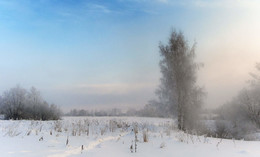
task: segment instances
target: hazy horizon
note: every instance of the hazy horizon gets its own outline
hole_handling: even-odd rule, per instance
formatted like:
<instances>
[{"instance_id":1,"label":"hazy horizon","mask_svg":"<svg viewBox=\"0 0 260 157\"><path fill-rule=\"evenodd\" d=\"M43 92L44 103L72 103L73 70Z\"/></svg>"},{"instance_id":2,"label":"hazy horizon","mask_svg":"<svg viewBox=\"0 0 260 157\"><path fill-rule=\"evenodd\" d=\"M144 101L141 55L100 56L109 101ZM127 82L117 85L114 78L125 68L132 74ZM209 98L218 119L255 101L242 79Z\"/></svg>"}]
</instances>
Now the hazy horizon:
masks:
<instances>
[{"instance_id":1,"label":"hazy horizon","mask_svg":"<svg viewBox=\"0 0 260 157\"><path fill-rule=\"evenodd\" d=\"M246 81L250 78L248 73L253 71L256 62L260 62L260 49L258 41L260 36L260 2L253 0L212 0L186 0L181 2L173 0L117 0L109 1L99 0L94 2L90 1L54 1L50 0L36 1L29 0L23 1L13 0L15 1L4 0L0 2L0 89L1 93L18 84L25 88L36 87L48 102L57 104L66 110L73 108L111 108L116 107L125 109L131 107L141 108L150 100L155 98L154 92L159 84L161 75L158 63L160 59L158 46L160 41L166 44L172 28L183 31L191 46L196 41L197 45L196 52L198 61L204 63L204 67L198 72L198 84L204 87L207 93L207 97L205 101L205 106L211 108L221 105L232 98L241 89L246 86Z\"/></svg>"}]
</instances>

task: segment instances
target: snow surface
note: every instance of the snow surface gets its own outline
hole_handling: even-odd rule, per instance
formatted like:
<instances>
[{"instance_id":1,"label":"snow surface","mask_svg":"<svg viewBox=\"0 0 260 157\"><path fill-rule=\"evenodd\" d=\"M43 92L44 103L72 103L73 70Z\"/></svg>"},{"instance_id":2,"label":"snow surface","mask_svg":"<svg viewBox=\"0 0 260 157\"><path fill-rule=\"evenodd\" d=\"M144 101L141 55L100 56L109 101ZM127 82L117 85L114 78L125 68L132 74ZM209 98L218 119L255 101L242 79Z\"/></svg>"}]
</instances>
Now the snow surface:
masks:
<instances>
[{"instance_id":1,"label":"snow surface","mask_svg":"<svg viewBox=\"0 0 260 157\"><path fill-rule=\"evenodd\" d=\"M260 141L242 141L221 139L204 137L204 136L189 135L179 131L176 128L175 121L170 119L154 118L120 117L65 117L60 121L28 121L30 120L12 121L0 120L0 157L79 157L83 156L98 157L147 157L174 157L209 157L260 157ZM138 129L137 153L131 153L130 146L134 143L135 137L133 130L135 125ZM143 133L148 131L148 142L143 142ZM65 144L68 137L68 145Z\"/></svg>"}]
</instances>

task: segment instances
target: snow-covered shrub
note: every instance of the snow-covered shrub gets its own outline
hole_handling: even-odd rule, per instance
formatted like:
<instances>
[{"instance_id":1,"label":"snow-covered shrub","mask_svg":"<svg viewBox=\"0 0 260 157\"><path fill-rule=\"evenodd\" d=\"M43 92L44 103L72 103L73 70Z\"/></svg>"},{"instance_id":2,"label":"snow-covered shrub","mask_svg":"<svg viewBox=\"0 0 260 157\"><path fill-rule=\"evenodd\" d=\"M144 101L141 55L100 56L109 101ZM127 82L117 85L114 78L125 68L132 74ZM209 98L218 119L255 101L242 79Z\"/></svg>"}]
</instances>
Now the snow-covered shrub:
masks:
<instances>
[{"instance_id":1,"label":"snow-covered shrub","mask_svg":"<svg viewBox=\"0 0 260 157\"><path fill-rule=\"evenodd\" d=\"M253 140L255 139L251 136L246 136L249 135L254 135L252 134L256 133L257 127L253 124L249 122L248 123L244 122L239 122L241 123L238 123L232 127L230 127L230 131L231 137L237 139L242 139Z\"/></svg>"},{"instance_id":2,"label":"snow-covered shrub","mask_svg":"<svg viewBox=\"0 0 260 157\"><path fill-rule=\"evenodd\" d=\"M167 143L163 142L160 144L160 148L165 148L166 146L166 144Z\"/></svg>"},{"instance_id":3,"label":"snow-covered shrub","mask_svg":"<svg viewBox=\"0 0 260 157\"><path fill-rule=\"evenodd\" d=\"M118 128L117 123L115 120L110 120L109 123L109 128L110 132L116 132L114 131Z\"/></svg>"},{"instance_id":4,"label":"snow-covered shrub","mask_svg":"<svg viewBox=\"0 0 260 157\"><path fill-rule=\"evenodd\" d=\"M62 122L60 121L54 121L54 130L58 132L62 132Z\"/></svg>"},{"instance_id":5,"label":"snow-covered shrub","mask_svg":"<svg viewBox=\"0 0 260 157\"><path fill-rule=\"evenodd\" d=\"M187 142L187 138L185 137L187 137L185 133L183 132L177 132L179 133L175 135L175 138L180 142Z\"/></svg>"},{"instance_id":6,"label":"snow-covered shrub","mask_svg":"<svg viewBox=\"0 0 260 157\"><path fill-rule=\"evenodd\" d=\"M7 133L4 135L7 135L11 137L13 137L17 136L21 134L22 133L18 130L19 126L18 124L14 124L16 125L11 125L7 127Z\"/></svg>"},{"instance_id":7,"label":"snow-covered shrub","mask_svg":"<svg viewBox=\"0 0 260 157\"><path fill-rule=\"evenodd\" d=\"M256 133L254 133L245 135L244 140L249 141L259 141L260 139L260 132Z\"/></svg>"},{"instance_id":8,"label":"snow-covered shrub","mask_svg":"<svg viewBox=\"0 0 260 157\"><path fill-rule=\"evenodd\" d=\"M101 137L102 136L103 136L107 130L107 126L100 128Z\"/></svg>"},{"instance_id":9,"label":"snow-covered shrub","mask_svg":"<svg viewBox=\"0 0 260 157\"><path fill-rule=\"evenodd\" d=\"M230 125L227 121L221 120L217 120L215 121L216 129L215 131L216 137L221 138L230 138L230 132L229 125Z\"/></svg>"},{"instance_id":10,"label":"snow-covered shrub","mask_svg":"<svg viewBox=\"0 0 260 157\"><path fill-rule=\"evenodd\" d=\"M213 134L213 132L209 126L205 124L206 122L207 121L203 121L197 126L196 133L194 134L199 135L212 136Z\"/></svg>"}]
</instances>

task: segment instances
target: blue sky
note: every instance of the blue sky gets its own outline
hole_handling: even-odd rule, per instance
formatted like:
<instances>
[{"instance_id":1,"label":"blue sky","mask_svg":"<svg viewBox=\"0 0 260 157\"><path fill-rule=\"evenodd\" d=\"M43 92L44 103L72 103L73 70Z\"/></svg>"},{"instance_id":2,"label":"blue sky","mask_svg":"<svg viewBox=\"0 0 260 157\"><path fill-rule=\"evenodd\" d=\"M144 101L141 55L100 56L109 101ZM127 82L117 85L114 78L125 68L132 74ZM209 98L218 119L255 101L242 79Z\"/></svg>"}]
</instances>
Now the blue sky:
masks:
<instances>
[{"instance_id":1,"label":"blue sky","mask_svg":"<svg viewBox=\"0 0 260 157\"><path fill-rule=\"evenodd\" d=\"M205 67L199 75L199 82L208 92L208 104L221 104L234 94L242 85L255 62L260 59L258 53L259 47L257 43L251 42L258 39L259 13L259 3L254 0L245 1L225 0L186 0L182 1L166 0L113 0L109 1L101 0L41 0L37 1L31 0L0 0L0 92L19 84L26 88L34 85L49 102L53 102L68 109L72 107L88 108L113 107L126 108L130 106L141 107L150 99L154 97L154 91L159 83L160 74L158 64L160 59L158 51L159 41L166 42L172 27L182 30L191 44L196 40L198 44L197 50L198 60L205 63ZM232 72L232 78L240 78L232 84L228 90L225 87L235 80L226 81L225 75ZM224 91L228 91L228 96L220 94ZM247 60L241 64L241 59ZM244 42L244 38L251 39ZM245 52L245 46L249 52ZM227 68L219 65L227 65ZM229 66L230 62L235 63ZM236 70L238 68L244 70ZM215 101L221 99L223 101Z\"/></svg>"}]
</instances>

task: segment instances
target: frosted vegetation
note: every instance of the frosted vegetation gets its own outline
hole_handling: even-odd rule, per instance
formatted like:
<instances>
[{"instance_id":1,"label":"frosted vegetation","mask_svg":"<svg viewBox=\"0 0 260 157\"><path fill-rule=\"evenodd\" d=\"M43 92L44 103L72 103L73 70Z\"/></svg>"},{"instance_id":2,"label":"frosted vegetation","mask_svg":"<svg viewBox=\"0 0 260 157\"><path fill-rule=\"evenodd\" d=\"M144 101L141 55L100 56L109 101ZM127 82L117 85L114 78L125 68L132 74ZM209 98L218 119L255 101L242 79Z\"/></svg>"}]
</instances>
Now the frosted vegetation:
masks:
<instances>
[{"instance_id":1,"label":"frosted vegetation","mask_svg":"<svg viewBox=\"0 0 260 157\"><path fill-rule=\"evenodd\" d=\"M178 129L177 121L171 119L159 118L121 117L65 117L61 120L55 121L35 121L29 120L11 121L0 120L0 155L6 157L12 156L27 157L63 157L90 156L94 157L99 156L112 156L116 157L129 156L167 156L169 157L174 155L179 156L214 156L212 157L223 156L234 157L238 156L255 157L260 153L259 149L260 143L258 142L241 141L207 137L206 135L188 134Z\"/></svg>"},{"instance_id":2,"label":"frosted vegetation","mask_svg":"<svg viewBox=\"0 0 260 157\"><path fill-rule=\"evenodd\" d=\"M17 120L24 119L45 120L56 120L60 118L61 112L59 108L55 105L53 104L49 105L41 96L39 91L38 91L33 87L28 91L25 89L17 85L17 86L6 91L2 94L2 98L0 95L0 112L5 115L5 119L12 119Z\"/></svg>"},{"instance_id":3,"label":"frosted vegetation","mask_svg":"<svg viewBox=\"0 0 260 157\"><path fill-rule=\"evenodd\" d=\"M220 131L223 138L235 138L240 139L245 138L245 135L249 134L253 134L259 132L260 126L260 75L257 73L260 73L260 64L256 64L256 73L251 73L252 78L248 83L248 87L245 88L240 91L238 95L229 102L217 109L215 112L218 116L216 120L216 125L219 133Z\"/></svg>"}]
</instances>

